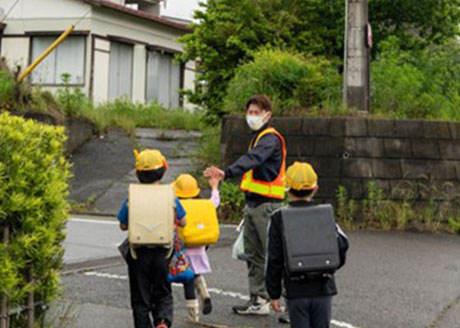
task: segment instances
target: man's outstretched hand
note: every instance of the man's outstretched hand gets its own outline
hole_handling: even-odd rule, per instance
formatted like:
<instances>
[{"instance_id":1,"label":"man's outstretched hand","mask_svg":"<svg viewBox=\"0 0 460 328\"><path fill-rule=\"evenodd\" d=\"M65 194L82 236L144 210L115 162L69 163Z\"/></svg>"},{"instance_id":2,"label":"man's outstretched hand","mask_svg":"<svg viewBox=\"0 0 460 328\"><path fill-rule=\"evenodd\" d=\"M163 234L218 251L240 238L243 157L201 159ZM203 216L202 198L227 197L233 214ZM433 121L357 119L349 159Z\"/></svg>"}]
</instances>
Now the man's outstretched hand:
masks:
<instances>
[{"instance_id":1,"label":"man's outstretched hand","mask_svg":"<svg viewBox=\"0 0 460 328\"><path fill-rule=\"evenodd\" d=\"M275 300L271 300L271 306L274 311L280 313L278 312L282 312L282 309L281 308L279 299Z\"/></svg>"},{"instance_id":2,"label":"man's outstretched hand","mask_svg":"<svg viewBox=\"0 0 460 328\"><path fill-rule=\"evenodd\" d=\"M209 179L211 178L220 180L224 180L225 176L225 172L222 170L214 166L211 166L204 171L204 176Z\"/></svg>"}]
</instances>

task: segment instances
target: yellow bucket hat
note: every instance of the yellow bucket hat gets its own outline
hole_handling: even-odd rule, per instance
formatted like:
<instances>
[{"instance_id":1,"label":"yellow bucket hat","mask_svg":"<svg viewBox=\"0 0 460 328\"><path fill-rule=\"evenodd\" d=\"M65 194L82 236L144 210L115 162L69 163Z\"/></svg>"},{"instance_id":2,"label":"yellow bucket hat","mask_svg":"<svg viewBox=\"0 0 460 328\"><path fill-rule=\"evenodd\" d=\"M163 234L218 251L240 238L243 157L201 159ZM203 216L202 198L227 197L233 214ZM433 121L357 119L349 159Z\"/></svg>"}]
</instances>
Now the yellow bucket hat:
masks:
<instances>
[{"instance_id":1,"label":"yellow bucket hat","mask_svg":"<svg viewBox=\"0 0 460 328\"><path fill-rule=\"evenodd\" d=\"M317 175L312 166L308 163L296 162L288 168L286 174L286 186L288 189L301 190L311 190L315 188L318 180Z\"/></svg>"},{"instance_id":2,"label":"yellow bucket hat","mask_svg":"<svg viewBox=\"0 0 460 328\"><path fill-rule=\"evenodd\" d=\"M193 198L199 195L200 191L197 181L194 177L189 174L182 174L177 178L173 184L174 189L177 196L181 198Z\"/></svg>"},{"instance_id":3,"label":"yellow bucket hat","mask_svg":"<svg viewBox=\"0 0 460 328\"><path fill-rule=\"evenodd\" d=\"M158 169L163 167L168 170L168 165L165 158L160 151L147 149L141 152L134 150L134 154L136 159L136 165L135 163L136 170L141 171L149 171Z\"/></svg>"}]
</instances>

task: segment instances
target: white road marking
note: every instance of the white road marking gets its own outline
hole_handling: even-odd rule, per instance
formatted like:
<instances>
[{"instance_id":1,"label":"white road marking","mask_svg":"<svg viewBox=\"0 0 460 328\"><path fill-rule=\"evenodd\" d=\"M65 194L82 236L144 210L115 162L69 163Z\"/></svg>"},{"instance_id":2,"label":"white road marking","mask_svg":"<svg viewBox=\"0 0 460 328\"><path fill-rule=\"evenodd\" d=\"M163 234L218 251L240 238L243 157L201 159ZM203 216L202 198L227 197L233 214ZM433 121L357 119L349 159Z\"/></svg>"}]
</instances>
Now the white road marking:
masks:
<instances>
[{"instance_id":1,"label":"white road marking","mask_svg":"<svg viewBox=\"0 0 460 328\"><path fill-rule=\"evenodd\" d=\"M91 219L75 218L71 218L70 220L71 222L88 223L106 224L113 225L117 225L120 223L117 221L103 220Z\"/></svg>"},{"instance_id":2,"label":"white road marking","mask_svg":"<svg viewBox=\"0 0 460 328\"><path fill-rule=\"evenodd\" d=\"M332 324L338 327L343 328L358 328L358 327L348 323L339 321L332 319L331 321L331 325Z\"/></svg>"},{"instance_id":3,"label":"white road marking","mask_svg":"<svg viewBox=\"0 0 460 328\"><path fill-rule=\"evenodd\" d=\"M119 223L119 221L115 220L107 220L89 219L76 217L72 217L69 221L73 222L84 223L92 223L101 224L118 225ZM219 224L220 228L231 229L236 229L237 226L232 224Z\"/></svg>"},{"instance_id":4,"label":"white road marking","mask_svg":"<svg viewBox=\"0 0 460 328\"><path fill-rule=\"evenodd\" d=\"M208 288L209 292L214 294L236 298L247 301L249 300L249 296L236 292L223 291L223 290L215 288ZM84 273L84 275L89 276L112 279L121 280L128 280L128 276L124 275L111 274L107 273L89 271ZM348 323L339 321L332 319L331 324L340 328L360 328ZM182 287L182 284L173 283L173 287Z\"/></svg>"},{"instance_id":5,"label":"white road marking","mask_svg":"<svg viewBox=\"0 0 460 328\"><path fill-rule=\"evenodd\" d=\"M218 225L222 228L230 228L235 229L239 226L236 224L220 224Z\"/></svg>"},{"instance_id":6,"label":"white road marking","mask_svg":"<svg viewBox=\"0 0 460 328\"><path fill-rule=\"evenodd\" d=\"M242 300L247 301L251 298L250 297L237 292L231 292L225 291L215 288L208 288L208 291L211 293L218 294L216 295L228 296L233 298L237 298Z\"/></svg>"},{"instance_id":7,"label":"white road marking","mask_svg":"<svg viewBox=\"0 0 460 328\"><path fill-rule=\"evenodd\" d=\"M118 280L127 280L128 278L128 276L124 275L120 275L105 273L90 271L86 272L85 271L84 275L89 276L93 276L101 278L115 279Z\"/></svg>"}]
</instances>

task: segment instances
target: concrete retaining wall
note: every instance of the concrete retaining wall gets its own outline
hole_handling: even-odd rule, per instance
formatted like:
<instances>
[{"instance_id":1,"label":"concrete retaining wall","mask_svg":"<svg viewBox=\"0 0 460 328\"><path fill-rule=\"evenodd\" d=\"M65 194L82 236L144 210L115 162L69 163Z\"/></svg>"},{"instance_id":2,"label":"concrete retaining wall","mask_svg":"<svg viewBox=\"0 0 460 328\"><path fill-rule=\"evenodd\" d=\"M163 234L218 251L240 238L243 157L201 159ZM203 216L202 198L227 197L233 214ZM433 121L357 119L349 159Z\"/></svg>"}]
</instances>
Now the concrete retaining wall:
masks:
<instances>
[{"instance_id":1,"label":"concrete retaining wall","mask_svg":"<svg viewBox=\"0 0 460 328\"><path fill-rule=\"evenodd\" d=\"M354 118L322 118L300 117L274 118L273 124L286 138L288 153L288 165L298 160L311 162L319 176L320 191L318 197L324 200L333 200L339 184L345 186L353 198L360 199L365 197L369 181L373 181L395 200L405 196L403 190L410 189L415 191L419 200L427 198L426 185L436 192L436 198L447 199L460 192L460 123L432 122L417 120L397 120ZM250 139L250 132L243 117L226 117L223 122L221 145L221 157L224 165L230 164L247 150Z\"/></svg>"},{"instance_id":2,"label":"concrete retaining wall","mask_svg":"<svg viewBox=\"0 0 460 328\"><path fill-rule=\"evenodd\" d=\"M67 155L72 153L92 137L95 131L93 123L86 119L82 118L78 118L66 117L65 120L66 133L68 138L65 146ZM11 114L15 115L22 116L27 119L32 119L39 122L50 125L61 125L61 122L58 122L56 118L51 115L46 114L42 113L28 112L23 113L19 112L12 112Z\"/></svg>"},{"instance_id":3,"label":"concrete retaining wall","mask_svg":"<svg viewBox=\"0 0 460 328\"><path fill-rule=\"evenodd\" d=\"M66 152L70 154L72 153L85 143L93 136L95 129L93 123L86 119L78 118L66 118L66 130L68 138L66 144Z\"/></svg>"}]
</instances>

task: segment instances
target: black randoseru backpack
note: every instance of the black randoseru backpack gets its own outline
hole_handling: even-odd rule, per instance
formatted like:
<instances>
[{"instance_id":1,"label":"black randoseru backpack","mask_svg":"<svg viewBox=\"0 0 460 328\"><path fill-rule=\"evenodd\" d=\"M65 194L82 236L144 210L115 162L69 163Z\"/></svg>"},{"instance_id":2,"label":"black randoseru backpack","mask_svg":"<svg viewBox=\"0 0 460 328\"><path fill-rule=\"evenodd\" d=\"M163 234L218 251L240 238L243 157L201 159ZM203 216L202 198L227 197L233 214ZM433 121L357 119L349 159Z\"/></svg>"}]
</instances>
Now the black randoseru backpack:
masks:
<instances>
[{"instance_id":1,"label":"black randoseru backpack","mask_svg":"<svg viewBox=\"0 0 460 328\"><path fill-rule=\"evenodd\" d=\"M333 210L330 204L305 207L286 207L281 210L283 230L283 239L285 254L285 261L287 272L294 276L305 274L307 275L312 274L331 273L340 266L340 259L335 220Z\"/></svg>"}]
</instances>

